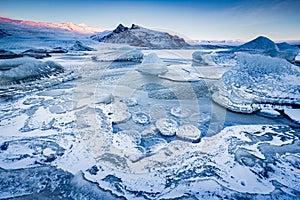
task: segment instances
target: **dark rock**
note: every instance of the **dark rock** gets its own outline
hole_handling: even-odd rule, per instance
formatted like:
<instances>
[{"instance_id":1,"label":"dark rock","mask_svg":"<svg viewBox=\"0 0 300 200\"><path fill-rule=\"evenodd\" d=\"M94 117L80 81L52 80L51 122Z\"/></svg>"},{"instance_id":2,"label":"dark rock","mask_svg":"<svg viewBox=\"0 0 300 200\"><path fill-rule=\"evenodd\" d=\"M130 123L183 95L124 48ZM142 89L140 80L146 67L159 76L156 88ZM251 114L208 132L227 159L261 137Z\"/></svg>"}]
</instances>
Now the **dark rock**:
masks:
<instances>
[{"instance_id":1,"label":"dark rock","mask_svg":"<svg viewBox=\"0 0 300 200\"><path fill-rule=\"evenodd\" d=\"M11 34L7 33L4 31L0 29L0 38L7 36L11 36Z\"/></svg>"},{"instance_id":2,"label":"dark rock","mask_svg":"<svg viewBox=\"0 0 300 200\"><path fill-rule=\"evenodd\" d=\"M96 175L99 170L97 166L95 165L90 168L86 170L92 175Z\"/></svg>"},{"instance_id":3,"label":"dark rock","mask_svg":"<svg viewBox=\"0 0 300 200\"><path fill-rule=\"evenodd\" d=\"M48 50L48 53L67 53L68 51L68 50L61 47L56 47L50 50Z\"/></svg>"},{"instance_id":4,"label":"dark rock","mask_svg":"<svg viewBox=\"0 0 300 200\"><path fill-rule=\"evenodd\" d=\"M48 50L44 49L30 49L25 51L21 54L24 56L33 57L37 59L41 59L47 57L51 57L51 56L48 52Z\"/></svg>"},{"instance_id":5,"label":"dark rock","mask_svg":"<svg viewBox=\"0 0 300 200\"><path fill-rule=\"evenodd\" d=\"M9 143L7 142L5 142L1 144L0 149L0 150L4 151L8 149Z\"/></svg>"},{"instance_id":6,"label":"dark rock","mask_svg":"<svg viewBox=\"0 0 300 200\"><path fill-rule=\"evenodd\" d=\"M117 33L119 33L129 30L129 28L124 26L121 24L119 24L117 28L112 32Z\"/></svg>"},{"instance_id":7,"label":"dark rock","mask_svg":"<svg viewBox=\"0 0 300 200\"><path fill-rule=\"evenodd\" d=\"M128 44L132 46L145 47L157 49L176 49L185 48L190 46L184 39L179 37L175 35L170 35L169 33L156 31L144 28L134 24L132 24L131 28L125 27L120 23L117 28L110 32L106 32L105 34L101 33L90 37L95 40L100 42L111 43L115 43Z\"/></svg>"},{"instance_id":8,"label":"dark rock","mask_svg":"<svg viewBox=\"0 0 300 200\"><path fill-rule=\"evenodd\" d=\"M17 54L11 51L4 50L0 50L0 59L10 59L15 58L22 57L22 55Z\"/></svg>"}]
</instances>

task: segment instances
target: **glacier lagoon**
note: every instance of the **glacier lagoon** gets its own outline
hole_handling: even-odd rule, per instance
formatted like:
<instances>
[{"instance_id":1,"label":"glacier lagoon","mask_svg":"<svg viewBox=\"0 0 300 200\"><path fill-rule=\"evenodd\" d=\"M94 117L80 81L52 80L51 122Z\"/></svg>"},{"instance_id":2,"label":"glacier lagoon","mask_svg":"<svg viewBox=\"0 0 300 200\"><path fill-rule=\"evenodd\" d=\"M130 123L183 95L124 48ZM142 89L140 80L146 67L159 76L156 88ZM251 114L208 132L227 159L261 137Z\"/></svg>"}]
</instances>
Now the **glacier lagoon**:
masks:
<instances>
[{"instance_id":1,"label":"glacier lagoon","mask_svg":"<svg viewBox=\"0 0 300 200\"><path fill-rule=\"evenodd\" d=\"M252 114L232 112L217 104L212 99L211 89L236 63L236 59L231 56L210 52L217 65L194 65L192 59L194 50L139 50L112 44L102 44L94 47L97 51L85 52L71 52L64 54L56 54L41 61L54 61L64 67L64 72L21 83L1 86L2 96L0 100L0 138L1 198L17 198L30 199L39 197L50 198L83 199L117 198L136 199L165 199L180 198L185 199L222 198L237 199L242 198L265 199L283 198L290 199L300 198L299 182L300 168L299 123L281 113L281 108L271 106ZM143 53L144 59L152 53L157 54L153 62L158 63L157 71L165 73L143 73L138 69L144 65L139 62ZM124 63L124 55L129 55L129 60ZM123 58L119 61L111 62L119 57Z\"/></svg>"}]
</instances>

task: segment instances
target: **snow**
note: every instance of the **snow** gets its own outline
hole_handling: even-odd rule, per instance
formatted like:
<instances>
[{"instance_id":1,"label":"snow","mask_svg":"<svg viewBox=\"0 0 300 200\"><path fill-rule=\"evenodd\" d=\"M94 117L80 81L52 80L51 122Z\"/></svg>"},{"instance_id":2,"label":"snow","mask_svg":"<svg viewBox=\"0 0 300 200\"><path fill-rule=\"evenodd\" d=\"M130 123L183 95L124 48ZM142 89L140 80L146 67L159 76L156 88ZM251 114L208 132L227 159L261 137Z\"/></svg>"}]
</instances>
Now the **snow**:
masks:
<instances>
[{"instance_id":1,"label":"snow","mask_svg":"<svg viewBox=\"0 0 300 200\"><path fill-rule=\"evenodd\" d=\"M136 70L143 74L148 75L158 75L166 73L168 70L168 69L161 59L154 53L153 53L146 56L145 57L143 61L140 66L139 65L137 69L136 67Z\"/></svg>"},{"instance_id":2,"label":"snow","mask_svg":"<svg viewBox=\"0 0 300 200\"><path fill-rule=\"evenodd\" d=\"M121 24L119 24L117 28L110 32L101 33L98 35L94 35L90 37L95 40L100 42L111 43L115 43L128 44L132 46L144 47L160 49L178 49L191 46L181 38L175 35L171 35L165 32L161 32L148 29L144 28L140 26L134 25L130 28L126 27Z\"/></svg>"},{"instance_id":3,"label":"snow","mask_svg":"<svg viewBox=\"0 0 300 200\"><path fill-rule=\"evenodd\" d=\"M253 40L235 48L233 48L233 51L245 51L249 53L267 55L273 57L277 57L285 59L290 62L294 61L296 57L299 52L299 48L296 46L292 46L285 42L277 44L268 38L261 36L259 36L259 37Z\"/></svg>"},{"instance_id":4,"label":"snow","mask_svg":"<svg viewBox=\"0 0 300 200\"><path fill-rule=\"evenodd\" d=\"M5 23L16 25L20 27L29 27L33 29L43 28L46 29L58 29L70 31L82 34L92 34L104 31L104 29L95 27L88 26L84 24L74 24L70 22L66 23L62 23L42 22L37 22L22 20L15 20L8 18L7 18L0 16L0 22Z\"/></svg>"},{"instance_id":5,"label":"snow","mask_svg":"<svg viewBox=\"0 0 300 200\"><path fill-rule=\"evenodd\" d=\"M239 53L237 56L237 66L223 75L221 80L211 89L213 93L212 97L214 101L232 111L240 112L251 113L264 108L279 108L284 105L288 105L299 104L300 100L300 95L299 90L300 84L299 80L300 76L300 68L291 64L285 60L278 58L273 58L261 55L252 55L244 53Z\"/></svg>"}]
</instances>

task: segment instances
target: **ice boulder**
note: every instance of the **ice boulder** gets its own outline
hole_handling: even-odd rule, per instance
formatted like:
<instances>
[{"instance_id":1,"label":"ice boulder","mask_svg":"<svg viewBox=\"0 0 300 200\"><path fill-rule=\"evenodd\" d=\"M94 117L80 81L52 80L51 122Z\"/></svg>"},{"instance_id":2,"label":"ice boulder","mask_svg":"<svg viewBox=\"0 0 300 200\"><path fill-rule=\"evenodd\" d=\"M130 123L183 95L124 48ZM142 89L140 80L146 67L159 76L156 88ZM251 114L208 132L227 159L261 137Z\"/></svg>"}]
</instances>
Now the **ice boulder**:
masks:
<instances>
[{"instance_id":1,"label":"ice boulder","mask_svg":"<svg viewBox=\"0 0 300 200\"><path fill-rule=\"evenodd\" d=\"M192 54L192 57L193 65L205 65L203 66L211 65L215 65L215 63L214 63L210 54L210 52L206 52L196 51Z\"/></svg>"},{"instance_id":2,"label":"ice boulder","mask_svg":"<svg viewBox=\"0 0 300 200\"><path fill-rule=\"evenodd\" d=\"M233 111L245 113L251 113L266 108L280 108L283 106L292 105L300 105L300 68L288 62L284 59L260 55L253 55L245 53L237 53L237 66L234 68L223 74L222 79L211 88L212 97L215 102Z\"/></svg>"},{"instance_id":3,"label":"ice boulder","mask_svg":"<svg viewBox=\"0 0 300 200\"><path fill-rule=\"evenodd\" d=\"M5 85L10 84L16 82L23 82L29 80L34 80L38 78L45 77L61 72L63 72L63 67L60 65L52 61L42 62L32 58L15 58L17 59L2 60L0 63L0 85Z\"/></svg>"},{"instance_id":4,"label":"ice boulder","mask_svg":"<svg viewBox=\"0 0 300 200\"><path fill-rule=\"evenodd\" d=\"M277 45L279 49L279 57L283 58L291 62L294 61L299 52L299 48L296 46L292 46L289 44L285 42L281 43L277 44Z\"/></svg>"},{"instance_id":5,"label":"ice boulder","mask_svg":"<svg viewBox=\"0 0 300 200\"><path fill-rule=\"evenodd\" d=\"M146 56L141 64L136 70L143 74L150 75L158 75L166 73L168 70L168 69L161 59L154 53L153 53Z\"/></svg>"},{"instance_id":6,"label":"ice boulder","mask_svg":"<svg viewBox=\"0 0 300 200\"><path fill-rule=\"evenodd\" d=\"M199 140L201 136L201 132L198 128L193 125L187 124L189 125L184 125L179 127L177 132L176 135L178 138L189 141L195 142L199 141Z\"/></svg>"},{"instance_id":7,"label":"ice boulder","mask_svg":"<svg viewBox=\"0 0 300 200\"><path fill-rule=\"evenodd\" d=\"M158 120L157 119L155 126L156 124L156 127L163 136L174 136L176 133L178 129L178 124L175 120L168 118L162 118Z\"/></svg>"},{"instance_id":8,"label":"ice boulder","mask_svg":"<svg viewBox=\"0 0 300 200\"><path fill-rule=\"evenodd\" d=\"M69 50L78 51L95 51L95 49L87 46L83 44L81 43L83 42L78 41L77 40L73 46L69 48Z\"/></svg>"}]
</instances>

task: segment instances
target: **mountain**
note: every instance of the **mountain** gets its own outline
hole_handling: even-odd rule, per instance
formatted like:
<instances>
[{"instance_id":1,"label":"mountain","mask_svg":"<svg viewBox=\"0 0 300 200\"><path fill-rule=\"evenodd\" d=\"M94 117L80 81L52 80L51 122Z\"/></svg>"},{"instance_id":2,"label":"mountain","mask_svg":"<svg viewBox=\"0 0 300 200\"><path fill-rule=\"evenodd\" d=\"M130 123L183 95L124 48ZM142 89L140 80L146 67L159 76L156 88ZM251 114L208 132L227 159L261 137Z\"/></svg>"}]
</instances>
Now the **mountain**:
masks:
<instances>
[{"instance_id":1,"label":"mountain","mask_svg":"<svg viewBox=\"0 0 300 200\"><path fill-rule=\"evenodd\" d=\"M297 46L293 46L285 42L276 44L276 43L268 38L263 36L260 36L242 45L233 48L233 51L238 51L247 52L253 54L260 54L267 55L273 57L278 57L283 58L291 62L293 62L298 54L299 53L299 49Z\"/></svg>"},{"instance_id":2,"label":"mountain","mask_svg":"<svg viewBox=\"0 0 300 200\"><path fill-rule=\"evenodd\" d=\"M176 49L188 47L190 46L184 39L179 37L175 35L170 35L169 33L156 31L144 28L140 26L132 24L131 28L126 27L121 24L119 24L117 28L112 31L107 31L91 36L91 38L95 40L100 42L111 43L123 43L128 44L132 46L145 47L163 49Z\"/></svg>"},{"instance_id":3,"label":"mountain","mask_svg":"<svg viewBox=\"0 0 300 200\"><path fill-rule=\"evenodd\" d=\"M0 16L0 27L7 25L13 26L12 25L20 27L26 27L34 29L43 29L41 28L50 29L59 29L63 31L68 31L81 34L93 34L98 33L104 31L104 29L90 26L83 24L74 24L70 22L66 23L61 23L41 22L37 22L22 20L15 20L8 18Z\"/></svg>"}]
</instances>

